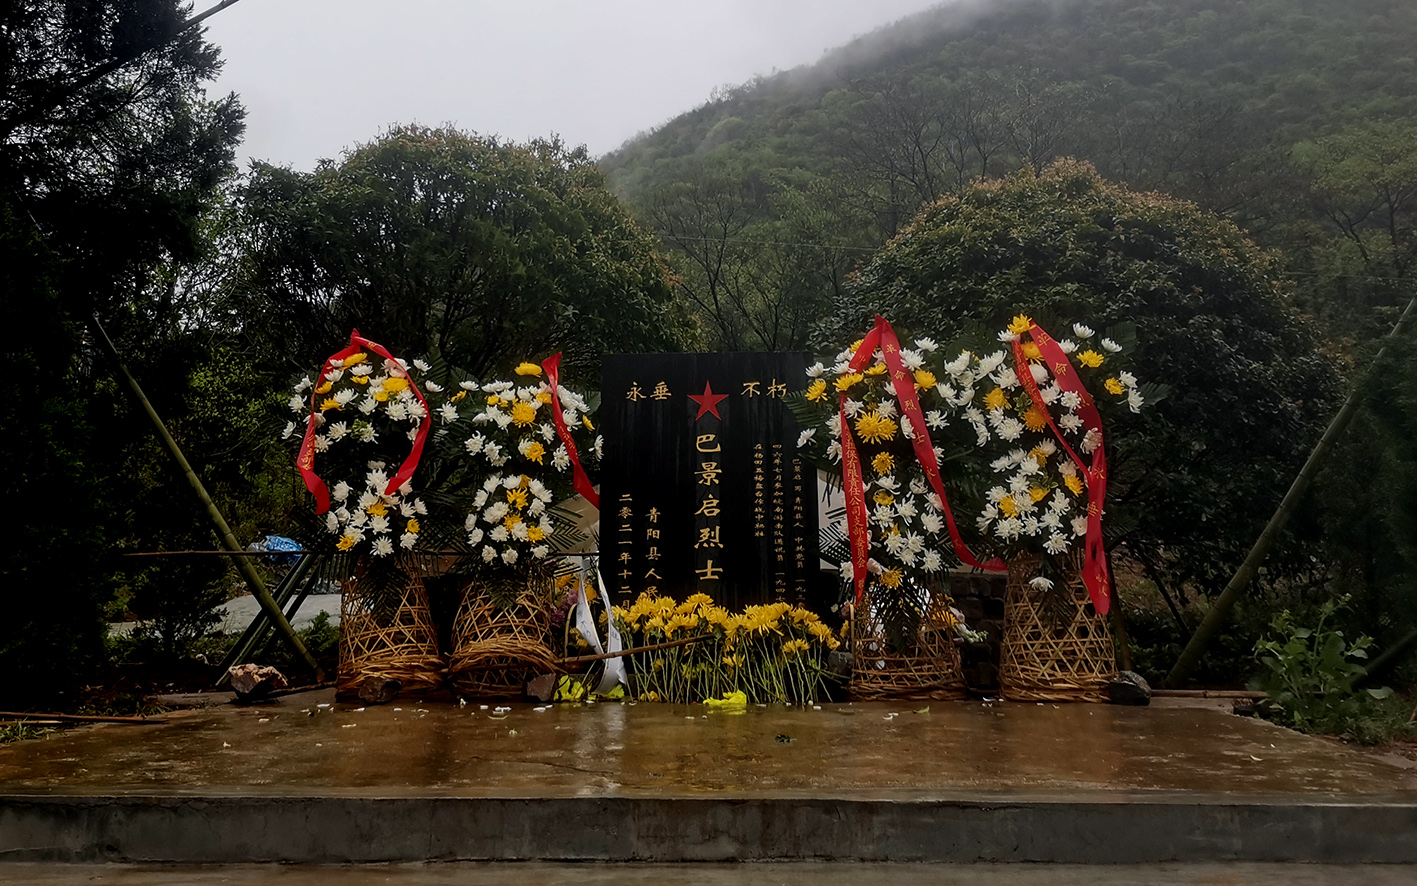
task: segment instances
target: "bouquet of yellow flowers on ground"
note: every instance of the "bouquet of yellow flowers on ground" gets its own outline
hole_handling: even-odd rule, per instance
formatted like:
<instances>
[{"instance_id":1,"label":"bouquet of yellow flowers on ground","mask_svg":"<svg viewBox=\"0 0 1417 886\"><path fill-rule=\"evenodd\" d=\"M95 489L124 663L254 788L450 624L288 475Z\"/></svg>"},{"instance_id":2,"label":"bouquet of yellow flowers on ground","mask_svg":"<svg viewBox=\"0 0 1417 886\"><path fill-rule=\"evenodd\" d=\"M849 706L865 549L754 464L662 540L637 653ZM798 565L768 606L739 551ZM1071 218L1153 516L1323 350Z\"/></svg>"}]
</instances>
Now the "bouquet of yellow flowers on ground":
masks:
<instances>
[{"instance_id":1,"label":"bouquet of yellow flowers on ground","mask_svg":"<svg viewBox=\"0 0 1417 886\"><path fill-rule=\"evenodd\" d=\"M826 654L840 645L830 628L810 611L784 603L751 606L732 614L704 594L694 594L681 603L668 597L643 594L628 608L614 607L617 624L628 647L643 647L694 637L703 638L685 645L639 653L631 657L637 695L642 699L682 703L700 702L740 691L753 703L809 704L825 697Z\"/></svg>"}]
</instances>

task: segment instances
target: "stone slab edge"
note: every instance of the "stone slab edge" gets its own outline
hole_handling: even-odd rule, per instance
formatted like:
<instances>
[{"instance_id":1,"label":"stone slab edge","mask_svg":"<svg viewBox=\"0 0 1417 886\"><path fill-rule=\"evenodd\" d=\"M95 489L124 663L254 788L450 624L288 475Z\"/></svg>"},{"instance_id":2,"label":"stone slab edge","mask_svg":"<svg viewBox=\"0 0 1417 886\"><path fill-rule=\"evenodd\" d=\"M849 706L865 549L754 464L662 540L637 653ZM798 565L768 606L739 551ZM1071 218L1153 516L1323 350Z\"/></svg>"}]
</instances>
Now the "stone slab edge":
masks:
<instances>
[{"instance_id":1,"label":"stone slab edge","mask_svg":"<svg viewBox=\"0 0 1417 886\"><path fill-rule=\"evenodd\" d=\"M1417 863L1417 803L1284 802L973 802L954 800L537 798L533 799L264 797L52 797L0 796L0 861L171 863L366 863L444 860L741 861L762 860L834 860L916 862L1036 862L1123 864L1179 862Z\"/></svg>"}]
</instances>

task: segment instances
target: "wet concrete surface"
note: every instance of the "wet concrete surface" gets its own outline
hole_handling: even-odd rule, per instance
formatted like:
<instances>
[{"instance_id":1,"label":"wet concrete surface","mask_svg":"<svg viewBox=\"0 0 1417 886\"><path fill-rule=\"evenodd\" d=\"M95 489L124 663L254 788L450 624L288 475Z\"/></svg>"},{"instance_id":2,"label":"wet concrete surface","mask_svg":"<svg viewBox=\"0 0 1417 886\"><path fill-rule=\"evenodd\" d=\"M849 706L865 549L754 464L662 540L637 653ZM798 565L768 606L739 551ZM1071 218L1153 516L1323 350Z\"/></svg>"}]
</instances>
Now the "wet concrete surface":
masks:
<instances>
[{"instance_id":1,"label":"wet concrete surface","mask_svg":"<svg viewBox=\"0 0 1417 886\"><path fill-rule=\"evenodd\" d=\"M698 706L613 703L545 706L511 705L508 711L403 700L380 708L335 703L328 690L285 697L258 707L221 706L180 712L155 725L100 725L0 747L0 792L7 795L433 797L617 797L922 799L1022 792L1037 797L1172 795L1195 792L1214 797L1417 801L1417 769L1212 708L945 702L823 705L820 710L749 707L743 714L711 713Z\"/></svg>"},{"instance_id":2,"label":"wet concrete surface","mask_svg":"<svg viewBox=\"0 0 1417 886\"><path fill-rule=\"evenodd\" d=\"M53 886L84 883L111 886L449 886L658 886L857 886L888 882L896 886L1217 886L1349 886L1405 886L1417 881L1417 868L1408 866L1259 864L1063 865L938 865L785 863L673 865L629 864L452 863L378 866L289 866L255 865L207 867L0 864L0 877L7 886Z\"/></svg>"}]
</instances>

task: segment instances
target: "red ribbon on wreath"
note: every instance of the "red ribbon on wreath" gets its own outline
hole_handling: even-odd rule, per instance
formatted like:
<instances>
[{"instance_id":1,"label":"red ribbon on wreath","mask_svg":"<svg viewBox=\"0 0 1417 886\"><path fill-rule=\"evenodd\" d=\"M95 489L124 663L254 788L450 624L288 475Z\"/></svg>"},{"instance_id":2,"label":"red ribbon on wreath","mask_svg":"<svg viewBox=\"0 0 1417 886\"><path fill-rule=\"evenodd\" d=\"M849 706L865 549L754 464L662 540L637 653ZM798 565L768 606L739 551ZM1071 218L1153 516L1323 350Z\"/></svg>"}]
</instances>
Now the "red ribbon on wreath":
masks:
<instances>
[{"instance_id":1,"label":"red ribbon on wreath","mask_svg":"<svg viewBox=\"0 0 1417 886\"><path fill-rule=\"evenodd\" d=\"M418 387L387 350L377 343L361 337L357 330L352 330L349 345L326 359L312 388L311 401L311 412L297 460L297 466L307 488L316 498L316 515L324 514L330 508L328 485L314 472L315 440L317 426L319 389L332 369L335 361L343 361L357 353L366 350L389 361L389 373L407 379L410 388L423 408L424 416L416 433L411 451L387 485L384 494L391 494L404 485L412 476L420 460L431 422L427 401Z\"/></svg>"},{"instance_id":2,"label":"red ribbon on wreath","mask_svg":"<svg viewBox=\"0 0 1417 886\"><path fill-rule=\"evenodd\" d=\"M562 354L558 353L541 362L551 388L553 421L555 429L567 451L573 470L573 484L576 491L580 494L595 508L599 510L599 497L587 475L579 459L577 449L563 418L559 390L559 364Z\"/></svg>"},{"instance_id":3,"label":"red ribbon on wreath","mask_svg":"<svg viewBox=\"0 0 1417 886\"><path fill-rule=\"evenodd\" d=\"M1021 383L1061 446L1081 472L1088 491L1087 527L1084 550L1083 579L1098 615L1106 615L1110 607L1109 579L1101 522L1106 490L1106 459L1100 415L1093 399L1083 386L1067 355L1051 336L1031 320L1026 333L1039 350L1039 360L1053 377L1061 391L1077 393L1081 403L1076 411L1083 422L1084 434L1097 432L1097 442L1090 464L1086 464L1064 437L1043 400L1030 368L1030 361L1024 354L1021 334L1012 343L1016 372Z\"/></svg>"},{"instance_id":4,"label":"red ribbon on wreath","mask_svg":"<svg viewBox=\"0 0 1417 886\"><path fill-rule=\"evenodd\" d=\"M993 572L1006 572L1007 566L998 558L982 561L971 552L962 537L950 507L911 372L904 366L896 333L884 317L876 314L874 327L865 337L848 365L851 374L863 370L879 347L904 417L910 418L913 449L943 512L955 554L965 565ZM864 591L869 552L869 531L861 462L851 434L845 408L847 393L844 389L838 393L844 487L856 598L859 604Z\"/></svg>"}]
</instances>

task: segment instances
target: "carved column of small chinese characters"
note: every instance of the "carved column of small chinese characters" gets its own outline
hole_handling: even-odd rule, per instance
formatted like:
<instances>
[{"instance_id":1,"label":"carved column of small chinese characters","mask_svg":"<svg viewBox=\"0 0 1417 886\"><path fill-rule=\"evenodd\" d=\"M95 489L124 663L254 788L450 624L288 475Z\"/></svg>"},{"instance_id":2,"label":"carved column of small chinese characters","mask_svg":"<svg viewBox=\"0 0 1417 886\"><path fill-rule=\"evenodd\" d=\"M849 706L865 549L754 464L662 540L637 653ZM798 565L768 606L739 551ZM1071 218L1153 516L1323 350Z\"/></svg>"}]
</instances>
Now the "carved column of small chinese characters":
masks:
<instances>
[{"instance_id":1,"label":"carved column of small chinese characters","mask_svg":"<svg viewBox=\"0 0 1417 886\"><path fill-rule=\"evenodd\" d=\"M753 528L755 538L761 539L766 537L767 521L765 479L765 445L761 442L754 444L753 453L754 507L753 512L754 523Z\"/></svg>"},{"instance_id":2,"label":"carved column of small chinese characters","mask_svg":"<svg viewBox=\"0 0 1417 886\"><path fill-rule=\"evenodd\" d=\"M695 471L698 507L695 513L695 571L699 584L721 581L724 569L721 517L721 502L722 448L716 432L697 434L695 439L696 457L699 468ZM700 589L713 596L713 588Z\"/></svg>"},{"instance_id":3,"label":"carved column of small chinese characters","mask_svg":"<svg viewBox=\"0 0 1417 886\"><path fill-rule=\"evenodd\" d=\"M794 457L792 462L793 476L793 512L792 531L794 562L794 587L797 605L806 607L807 603L807 552L806 529L806 505L803 460L799 457Z\"/></svg>"},{"instance_id":4,"label":"carved column of small chinese characters","mask_svg":"<svg viewBox=\"0 0 1417 886\"><path fill-rule=\"evenodd\" d=\"M635 576L633 552L634 541L633 530L633 496L629 493L622 493L619 498L617 515L619 520L616 542L615 563L615 576L622 597L631 594L631 582Z\"/></svg>"},{"instance_id":5,"label":"carved column of small chinese characters","mask_svg":"<svg viewBox=\"0 0 1417 886\"><path fill-rule=\"evenodd\" d=\"M774 571L774 597L779 602L785 601L787 589L787 565L785 529L786 514L784 501L785 493L783 444L774 442L772 449L772 540Z\"/></svg>"}]
</instances>

